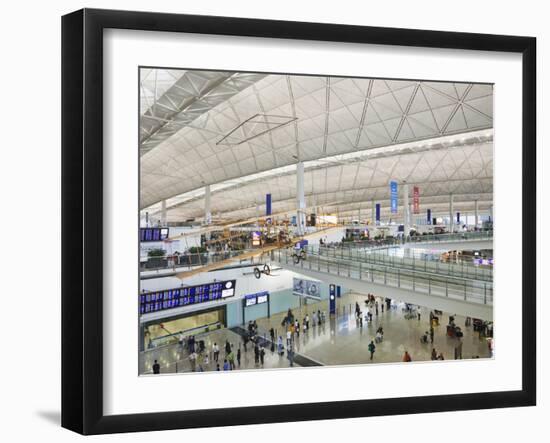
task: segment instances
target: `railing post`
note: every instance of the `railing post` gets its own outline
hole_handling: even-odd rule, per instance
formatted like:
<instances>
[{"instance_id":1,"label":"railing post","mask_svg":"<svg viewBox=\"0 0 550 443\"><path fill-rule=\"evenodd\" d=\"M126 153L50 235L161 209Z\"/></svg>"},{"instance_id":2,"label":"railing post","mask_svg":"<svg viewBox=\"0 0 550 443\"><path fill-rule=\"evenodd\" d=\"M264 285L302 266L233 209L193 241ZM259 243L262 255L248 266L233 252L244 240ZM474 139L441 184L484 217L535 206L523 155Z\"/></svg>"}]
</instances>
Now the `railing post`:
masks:
<instances>
[{"instance_id":1,"label":"railing post","mask_svg":"<svg viewBox=\"0 0 550 443\"><path fill-rule=\"evenodd\" d=\"M359 262L359 280L361 280L362 268L362 264L360 260Z\"/></svg>"},{"instance_id":2,"label":"railing post","mask_svg":"<svg viewBox=\"0 0 550 443\"><path fill-rule=\"evenodd\" d=\"M384 283L386 286L387 282L387 267L385 267L384 270Z\"/></svg>"},{"instance_id":3,"label":"railing post","mask_svg":"<svg viewBox=\"0 0 550 443\"><path fill-rule=\"evenodd\" d=\"M448 280L445 281L446 285L445 285L446 287L446 297L448 297Z\"/></svg>"},{"instance_id":4,"label":"railing post","mask_svg":"<svg viewBox=\"0 0 550 443\"><path fill-rule=\"evenodd\" d=\"M429 277L428 282L428 295L431 295L431 277Z\"/></svg>"},{"instance_id":5,"label":"railing post","mask_svg":"<svg viewBox=\"0 0 550 443\"><path fill-rule=\"evenodd\" d=\"M487 285L485 281L484 284L484 304L487 304Z\"/></svg>"},{"instance_id":6,"label":"railing post","mask_svg":"<svg viewBox=\"0 0 550 443\"><path fill-rule=\"evenodd\" d=\"M398 267L398 288L400 288L400 270Z\"/></svg>"},{"instance_id":7,"label":"railing post","mask_svg":"<svg viewBox=\"0 0 550 443\"><path fill-rule=\"evenodd\" d=\"M413 291L415 291L415 272L413 269Z\"/></svg>"},{"instance_id":8,"label":"railing post","mask_svg":"<svg viewBox=\"0 0 550 443\"><path fill-rule=\"evenodd\" d=\"M464 288L464 301L468 300L467 299L467 285L466 281L463 282Z\"/></svg>"}]
</instances>

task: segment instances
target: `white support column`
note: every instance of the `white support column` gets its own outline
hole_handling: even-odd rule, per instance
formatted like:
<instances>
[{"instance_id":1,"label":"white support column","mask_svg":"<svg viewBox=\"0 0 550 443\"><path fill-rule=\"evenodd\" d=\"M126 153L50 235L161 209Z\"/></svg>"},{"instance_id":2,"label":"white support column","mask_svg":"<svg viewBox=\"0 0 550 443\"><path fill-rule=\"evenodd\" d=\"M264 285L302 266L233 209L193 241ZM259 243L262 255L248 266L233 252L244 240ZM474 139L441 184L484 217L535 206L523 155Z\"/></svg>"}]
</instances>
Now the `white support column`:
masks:
<instances>
[{"instance_id":1,"label":"white support column","mask_svg":"<svg viewBox=\"0 0 550 443\"><path fill-rule=\"evenodd\" d=\"M454 197L452 193L450 194L449 207L449 214L450 218L449 229L450 233L453 233L454 231Z\"/></svg>"},{"instance_id":2,"label":"white support column","mask_svg":"<svg viewBox=\"0 0 550 443\"><path fill-rule=\"evenodd\" d=\"M296 166L297 188L297 226L299 235L304 235L306 231L306 218L305 214L306 206L305 202L304 179L304 164L300 161Z\"/></svg>"},{"instance_id":3,"label":"white support column","mask_svg":"<svg viewBox=\"0 0 550 443\"><path fill-rule=\"evenodd\" d=\"M410 210L409 203L409 187L407 183L403 183L403 217L404 235L405 239L409 234L410 228L410 218L409 214Z\"/></svg>"},{"instance_id":4,"label":"white support column","mask_svg":"<svg viewBox=\"0 0 550 443\"><path fill-rule=\"evenodd\" d=\"M211 192L210 185L206 185L205 188L205 209L204 224L206 225L210 225L212 221L211 210Z\"/></svg>"},{"instance_id":5,"label":"white support column","mask_svg":"<svg viewBox=\"0 0 550 443\"><path fill-rule=\"evenodd\" d=\"M474 213L475 225L477 229L477 225L479 222L479 205L478 200L475 200L474 203Z\"/></svg>"},{"instance_id":6,"label":"white support column","mask_svg":"<svg viewBox=\"0 0 550 443\"><path fill-rule=\"evenodd\" d=\"M166 200L162 200L161 205L161 218L160 222L162 227L166 227L167 223L167 215Z\"/></svg>"}]
</instances>

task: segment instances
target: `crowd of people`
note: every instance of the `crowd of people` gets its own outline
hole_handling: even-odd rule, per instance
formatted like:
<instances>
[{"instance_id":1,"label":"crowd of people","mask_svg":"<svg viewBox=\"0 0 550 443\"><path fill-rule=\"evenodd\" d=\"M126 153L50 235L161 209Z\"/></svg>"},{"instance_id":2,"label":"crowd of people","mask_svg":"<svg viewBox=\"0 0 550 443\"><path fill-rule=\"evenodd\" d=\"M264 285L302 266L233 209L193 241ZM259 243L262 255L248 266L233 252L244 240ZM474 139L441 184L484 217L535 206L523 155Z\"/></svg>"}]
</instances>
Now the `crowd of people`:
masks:
<instances>
[{"instance_id":1,"label":"crowd of people","mask_svg":"<svg viewBox=\"0 0 550 443\"><path fill-rule=\"evenodd\" d=\"M279 334L272 326L268 332L269 342L266 335L260 336L256 320L248 322L246 332L242 334L242 342L236 346L227 340L221 346L214 342L209 350L203 340L198 340L193 336L179 336L179 343L182 351L187 351L191 372L213 371L231 371L241 367L244 353L248 353L248 346L252 346L254 361L254 367L259 368L264 366L267 347L282 358L286 353L290 366L293 366L296 346L301 334L307 335L311 328L322 326L326 321L326 312L319 309L307 312L300 320L289 307L281 322L282 330ZM367 349L369 361L375 360L375 354L378 346L384 342L384 328L380 321L374 322L375 317L378 321L384 312L395 311L398 305L394 300L375 296L369 293L364 301L364 307L356 300L355 305L355 319L358 328L363 328L365 322L370 329L371 325L376 325L376 333L368 339ZM432 360L445 360L444 354L434 346L436 331L440 325L441 311L431 310L428 317L428 327L420 337L420 344L428 348L417 357L424 360L427 354ZM454 359L463 359L463 331L457 324L455 315L449 315L449 321L445 330L438 333L446 337L446 345L451 344L454 351ZM422 324L422 307L410 304L400 304L406 318ZM408 349L404 349L401 362L411 362L413 358ZM152 367L153 373L160 373L160 365L156 359ZM465 327L472 327L472 318L466 318ZM492 355L493 344L491 339L488 345Z\"/></svg>"},{"instance_id":2,"label":"crowd of people","mask_svg":"<svg viewBox=\"0 0 550 443\"><path fill-rule=\"evenodd\" d=\"M358 302L355 302L355 317L358 328L363 328L364 323L369 324L373 322L373 318L377 317L386 310L397 309L397 304L393 299L378 297L370 293L366 295L364 310ZM431 360L446 360L443 352L437 350L433 346L436 329L439 325L440 318L443 313L437 310L430 310L429 317L428 329L421 335L420 340L421 344L432 344ZM445 334L451 341L446 342L452 345L454 352L454 359L463 359L463 333L461 327L457 325L455 315L450 315ZM367 346L370 361L374 360L374 355L376 351L376 346L384 341L384 330L382 325L378 325L375 336L374 335ZM420 323L422 320L422 307L411 304L403 303L403 310L406 319L414 319ZM405 350L401 360L404 362L412 362L412 357L409 351ZM471 326L472 322L471 318L467 317L465 321L465 327ZM488 346L492 355L492 341ZM473 358L480 358L474 355Z\"/></svg>"},{"instance_id":3,"label":"crowd of people","mask_svg":"<svg viewBox=\"0 0 550 443\"><path fill-rule=\"evenodd\" d=\"M216 341L212 345L210 350L202 347L190 347L187 345L189 363L191 372L218 371L230 371L240 368L243 360L243 354L247 352L247 347L250 342L253 345L254 357L256 367L263 367L266 353L264 346L261 346L255 335L245 335L243 338L242 348L240 343L236 346L228 340L220 347Z\"/></svg>"}]
</instances>

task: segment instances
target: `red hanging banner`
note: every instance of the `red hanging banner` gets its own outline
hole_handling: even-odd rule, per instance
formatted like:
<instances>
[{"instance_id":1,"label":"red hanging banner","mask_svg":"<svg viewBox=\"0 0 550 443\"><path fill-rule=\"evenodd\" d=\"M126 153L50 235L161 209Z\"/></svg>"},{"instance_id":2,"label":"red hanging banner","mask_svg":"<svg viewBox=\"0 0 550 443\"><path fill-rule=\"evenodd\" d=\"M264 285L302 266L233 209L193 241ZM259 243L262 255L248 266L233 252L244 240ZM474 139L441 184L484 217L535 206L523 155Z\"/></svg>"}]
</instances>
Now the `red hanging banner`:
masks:
<instances>
[{"instance_id":1,"label":"red hanging banner","mask_svg":"<svg viewBox=\"0 0 550 443\"><path fill-rule=\"evenodd\" d=\"M415 186L413 188L413 213L415 214L419 214L420 210L419 193L419 187Z\"/></svg>"}]
</instances>

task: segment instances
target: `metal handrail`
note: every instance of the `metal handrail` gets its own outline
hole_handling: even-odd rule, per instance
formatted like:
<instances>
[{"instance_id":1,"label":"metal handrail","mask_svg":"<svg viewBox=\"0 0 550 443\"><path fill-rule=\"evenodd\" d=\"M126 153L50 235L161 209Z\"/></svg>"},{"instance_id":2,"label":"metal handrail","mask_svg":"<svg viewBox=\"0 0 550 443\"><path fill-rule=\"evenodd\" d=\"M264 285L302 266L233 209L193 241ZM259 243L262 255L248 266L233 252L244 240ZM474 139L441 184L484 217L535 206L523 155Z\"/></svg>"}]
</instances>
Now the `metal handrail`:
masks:
<instances>
[{"instance_id":1,"label":"metal handrail","mask_svg":"<svg viewBox=\"0 0 550 443\"><path fill-rule=\"evenodd\" d=\"M461 262L460 264L438 260L432 260L427 258L417 259L414 254L412 258L404 257L392 256L371 251L367 251L359 249L340 249L338 250L315 245L309 245L305 247L308 256L319 256L344 260L382 265L438 274L444 274L452 276L471 279L492 281L493 277L493 272L492 268L481 268L471 263Z\"/></svg>"},{"instance_id":2,"label":"metal handrail","mask_svg":"<svg viewBox=\"0 0 550 443\"><path fill-rule=\"evenodd\" d=\"M278 250L273 252L273 260L283 264L319 272L323 272L371 282L436 296L440 296L489 305L493 304L493 284L489 281L480 281L447 275L436 275L415 270L409 270L376 264L344 260L312 255L296 264L289 250Z\"/></svg>"}]
</instances>

